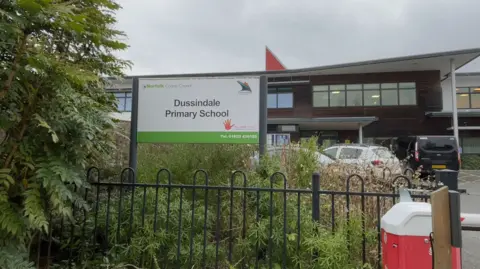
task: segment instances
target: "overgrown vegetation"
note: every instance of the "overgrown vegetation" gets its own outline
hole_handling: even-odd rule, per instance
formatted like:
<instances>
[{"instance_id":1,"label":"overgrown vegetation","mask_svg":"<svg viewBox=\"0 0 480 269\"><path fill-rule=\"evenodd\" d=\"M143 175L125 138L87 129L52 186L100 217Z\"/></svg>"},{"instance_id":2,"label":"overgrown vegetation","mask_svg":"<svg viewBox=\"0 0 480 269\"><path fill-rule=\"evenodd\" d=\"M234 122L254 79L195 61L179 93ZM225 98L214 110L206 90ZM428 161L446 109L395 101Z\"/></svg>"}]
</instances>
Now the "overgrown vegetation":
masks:
<instances>
[{"instance_id":1,"label":"overgrown vegetation","mask_svg":"<svg viewBox=\"0 0 480 269\"><path fill-rule=\"evenodd\" d=\"M0 1L0 113L0 213L0 268L28 268L28 263L17 262L15 267L11 267L5 257L15 256L17 260L28 259L28 253L35 252L39 234L48 232L50 219L72 219L71 203L84 209L88 206L72 189L85 187L84 171L90 163L103 163L114 147L111 135L114 125L108 113L115 111L115 98L104 91L105 82L101 76L122 76L122 70L130 64L114 56L113 52L128 47L118 39L124 34L112 28L115 21L114 12L121 7L111 0L56 1L41 0Z\"/></svg>"},{"instance_id":2,"label":"overgrown vegetation","mask_svg":"<svg viewBox=\"0 0 480 269\"><path fill-rule=\"evenodd\" d=\"M83 213L77 216L80 224L73 230L75 240L65 243L64 251L74 254L74 259L57 264L59 268L74 261L76 268L129 268L129 264L141 268L204 268L246 268L251 267L268 268L270 260L274 268L280 268L285 261L287 268L369 268L377 263L377 214L375 208L365 210L367 216L362 219L360 198L351 196L350 221L346 222L345 197L337 197L335 207L335 223L331 223L330 197L322 197L320 223L312 221L312 206L311 193L290 193L285 196L282 192L271 193L264 190L271 187L284 189L283 177L277 176L271 180L270 175L279 170L287 175L288 188L307 190L310 186L312 173L319 169L315 154L316 148L315 139L301 145L305 150L292 151L285 157L264 158L257 170L250 170L248 160L254 148L250 146L232 145L141 145L139 151L139 168L138 182L155 185L157 171L163 167L171 169L171 184L181 184L186 187L138 187L133 190L129 187L101 187L98 213L95 209L96 204L92 203L93 210L88 215L86 225L83 226ZM224 189L196 189L194 193L188 186L194 184L194 172L199 168L207 171L209 186L224 186ZM230 190L234 170L246 171L246 183L240 173L234 177L233 186L263 187L264 191L248 190ZM336 180L339 189L344 187L345 178L322 178L322 189L335 184L327 180ZM71 235L71 229L64 229L62 234L55 235L58 240L67 242ZM196 185L206 185L204 173L197 173ZM164 185L168 182L167 173L162 172L158 180ZM89 190L88 196L95 202L97 193L96 188ZM102 182L118 182L121 175L111 178L102 178ZM362 263L364 233L366 264ZM62 250L58 251L56 261L61 260ZM96 234L95 239L83 237Z\"/></svg>"}]
</instances>

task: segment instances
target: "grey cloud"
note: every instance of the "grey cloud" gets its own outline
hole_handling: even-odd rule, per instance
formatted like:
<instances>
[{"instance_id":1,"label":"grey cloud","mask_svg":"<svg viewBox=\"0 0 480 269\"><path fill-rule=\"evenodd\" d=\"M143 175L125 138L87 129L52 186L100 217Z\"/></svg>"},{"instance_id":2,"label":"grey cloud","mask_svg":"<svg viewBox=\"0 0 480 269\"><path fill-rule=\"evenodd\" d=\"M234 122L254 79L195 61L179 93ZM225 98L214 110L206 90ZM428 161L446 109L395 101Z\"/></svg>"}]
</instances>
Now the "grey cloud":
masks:
<instances>
[{"instance_id":1,"label":"grey cloud","mask_svg":"<svg viewBox=\"0 0 480 269\"><path fill-rule=\"evenodd\" d=\"M118 28L127 32L131 48L120 55L133 61L135 65L130 74L155 74L257 70L264 70L264 48L267 44L288 68L296 68L348 62L467 48L480 47L480 36L473 33L480 25L474 13L480 10L480 1L458 0L454 2L445 0L391 0L338 0L334 1L278 0L199 1L191 0L119 0L124 8L118 15ZM466 70L480 71L480 64L472 63Z\"/></svg>"}]
</instances>

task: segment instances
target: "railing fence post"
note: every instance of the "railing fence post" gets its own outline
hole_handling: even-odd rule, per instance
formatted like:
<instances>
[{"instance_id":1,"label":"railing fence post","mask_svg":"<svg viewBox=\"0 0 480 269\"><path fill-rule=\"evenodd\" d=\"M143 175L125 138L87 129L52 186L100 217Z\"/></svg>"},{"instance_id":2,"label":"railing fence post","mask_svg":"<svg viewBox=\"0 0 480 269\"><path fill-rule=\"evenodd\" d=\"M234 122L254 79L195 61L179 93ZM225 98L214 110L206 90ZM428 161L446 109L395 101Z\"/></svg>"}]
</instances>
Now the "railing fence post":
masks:
<instances>
[{"instance_id":1,"label":"railing fence post","mask_svg":"<svg viewBox=\"0 0 480 269\"><path fill-rule=\"evenodd\" d=\"M314 172L312 176L312 217L313 221L319 222L320 220L320 199L319 195L320 187L320 175L318 172Z\"/></svg>"}]
</instances>

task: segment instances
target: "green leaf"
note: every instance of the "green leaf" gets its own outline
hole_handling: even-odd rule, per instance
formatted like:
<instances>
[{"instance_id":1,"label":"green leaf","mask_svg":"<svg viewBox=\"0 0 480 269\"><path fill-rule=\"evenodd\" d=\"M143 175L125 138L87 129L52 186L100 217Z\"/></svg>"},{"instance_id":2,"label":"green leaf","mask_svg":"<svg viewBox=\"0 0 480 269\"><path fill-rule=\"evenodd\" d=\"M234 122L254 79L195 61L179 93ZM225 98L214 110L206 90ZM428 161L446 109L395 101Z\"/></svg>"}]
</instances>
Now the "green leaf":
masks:
<instances>
[{"instance_id":1,"label":"green leaf","mask_svg":"<svg viewBox=\"0 0 480 269\"><path fill-rule=\"evenodd\" d=\"M40 188L41 188L39 184L33 183L35 184L29 184L28 189L24 193L25 200L24 201L24 214L27 218L31 227L31 228L45 232L49 231L48 230L48 223L45 211L43 207L43 200L41 194Z\"/></svg>"},{"instance_id":2,"label":"green leaf","mask_svg":"<svg viewBox=\"0 0 480 269\"><path fill-rule=\"evenodd\" d=\"M14 181L13 177L7 174L0 174L0 180L6 189L9 189L12 184L13 186L15 182Z\"/></svg>"},{"instance_id":3,"label":"green leaf","mask_svg":"<svg viewBox=\"0 0 480 269\"><path fill-rule=\"evenodd\" d=\"M38 2L34 0L17 0L17 3L19 7L29 12L33 13L37 13L41 11L42 7L42 5L38 4Z\"/></svg>"},{"instance_id":4,"label":"green leaf","mask_svg":"<svg viewBox=\"0 0 480 269\"><path fill-rule=\"evenodd\" d=\"M38 126L47 129L49 134L51 135L51 138L54 143L56 143L60 140L59 139L56 133L50 126L40 115L36 114L34 114L34 118L38 121Z\"/></svg>"},{"instance_id":5,"label":"green leaf","mask_svg":"<svg viewBox=\"0 0 480 269\"><path fill-rule=\"evenodd\" d=\"M296 233L292 233L287 235L287 239L290 241L296 241L297 235Z\"/></svg>"},{"instance_id":6,"label":"green leaf","mask_svg":"<svg viewBox=\"0 0 480 269\"><path fill-rule=\"evenodd\" d=\"M15 182L14 178L10 175L11 171L11 169L0 169L0 183L8 190L11 186L15 184Z\"/></svg>"},{"instance_id":7,"label":"green leaf","mask_svg":"<svg viewBox=\"0 0 480 269\"><path fill-rule=\"evenodd\" d=\"M0 268L23 269L35 269L34 263L29 260L29 255L28 250L23 246L15 243L11 243L4 246L0 246Z\"/></svg>"}]
</instances>

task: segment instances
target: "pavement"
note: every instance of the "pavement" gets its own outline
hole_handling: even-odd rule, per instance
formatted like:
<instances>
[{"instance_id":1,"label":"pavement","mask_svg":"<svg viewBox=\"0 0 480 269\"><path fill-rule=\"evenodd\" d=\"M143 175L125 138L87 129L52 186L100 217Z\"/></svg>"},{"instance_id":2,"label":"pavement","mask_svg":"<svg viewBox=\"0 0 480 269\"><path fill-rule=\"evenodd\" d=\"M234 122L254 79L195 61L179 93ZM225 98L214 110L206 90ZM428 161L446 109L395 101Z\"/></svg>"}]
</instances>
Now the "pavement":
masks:
<instances>
[{"instance_id":1,"label":"pavement","mask_svg":"<svg viewBox=\"0 0 480 269\"><path fill-rule=\"evenodd\" d=\"M480 170L468 170L464 171L461 171L459 177L459 189L466 189L467 193L461 195L461 212L466 213L471 213L480 214ZM463 269L480 269L480 232L468 231L462 231L463 250L462 253Z\"/></svg>"}]
</instances>

